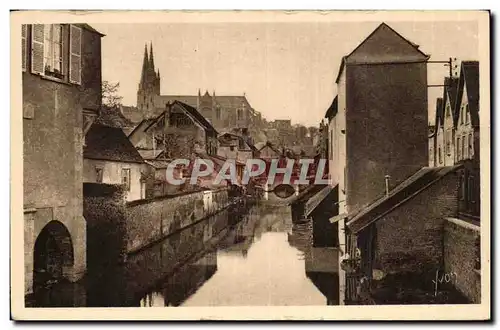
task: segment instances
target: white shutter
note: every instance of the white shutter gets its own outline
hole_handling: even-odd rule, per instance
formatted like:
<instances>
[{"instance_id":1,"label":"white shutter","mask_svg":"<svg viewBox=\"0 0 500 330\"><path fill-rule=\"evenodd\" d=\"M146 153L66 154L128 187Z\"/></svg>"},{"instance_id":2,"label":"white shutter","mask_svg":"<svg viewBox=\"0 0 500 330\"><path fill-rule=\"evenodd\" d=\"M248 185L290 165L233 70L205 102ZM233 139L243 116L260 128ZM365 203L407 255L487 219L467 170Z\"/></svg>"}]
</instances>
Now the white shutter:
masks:
<instances>
[{"instance_id":1,"label":"white shutter","mask_svg":"<svg viewBox=\"0 0 500 330\"><path fill-rule=\"evenodd\" d=\"M69 79L71 83L81 84L81 53L82 33L81 29L78 27L70 24L70 54Z\"/></svg>"},{"instance_id":2,"label":"white shutter","mask_svg":"<svg viewBox=\"0 0 500 330\"><path fill-rule=\"evenodd\" d=\"M27 55L26 50L27 52L27 25L25 24L23 24L21 28L22 46L22 71L26 71L26 59Z\"/></svg>"},{"instance_id":3,"label":"white shutter","mask_svg":"<svg viewBox=\"0 0 500 330\"><path fill-rule=\"evenodd\" d=\"M42 24L32 24L31 49L31 69L32 73L40 74L44 74L44 30L45 26Z\"/></svg>"}]
</instances>

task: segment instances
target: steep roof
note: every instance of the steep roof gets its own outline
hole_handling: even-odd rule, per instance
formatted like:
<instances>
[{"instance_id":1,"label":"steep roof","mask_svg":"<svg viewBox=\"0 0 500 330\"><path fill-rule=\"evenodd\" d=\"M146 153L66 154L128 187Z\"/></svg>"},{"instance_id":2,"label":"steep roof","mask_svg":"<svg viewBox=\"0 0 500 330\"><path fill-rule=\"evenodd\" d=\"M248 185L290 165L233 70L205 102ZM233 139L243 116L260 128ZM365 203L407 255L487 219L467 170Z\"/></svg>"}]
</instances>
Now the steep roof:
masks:
<instances>
[{"instance_id":1,"label":"steep roof","mask_svg":"<svg viewBox=\"0 0 500 330\"><path fill-rule=\"evenodd\" d=\"M134 123L125 116L123 114L118 108L111 108L104 106L100 108L101 110L97 119L95 123L107 126L120 127L120 128L135 127Z\"/></svg>"},{"instance_id":2,"label":"steep roof","mask_svg":"<svg viewBox=\"0 0 500 330\"><path fill-rule=\"evenodd\" d=\"M208 120L196 110L196 108L185 103L176 100L171 104L173 105L177 105L184 109L187 112L197 121L208 130L213 132L216 134L218 134L216 130Z\"/></svg>"},{"instance_id":3,"label":"steep roof","mask_svg":"<svg viewBox=\"0 0 500 330\"><path fill-rule=\"evenodd\" d=\"M273 144L269 142L266 142L266 144L262 146L259 150L260 151L261 151L267 147L271 149L273 151L279 155L281 155L281 152L277 150Z\"/></svg>"},{"instance_id":4,"label":"steep roof","mask_svg":"<svg viewBox=\"0 0 500 330\"><path fill-rule=\"evenodd\" d=\"M86 23L78 23L80 24L75 24L82 28L87 30L91 32L94 32L102 37L106 36L104 34L98 31L94 28L88 24Z\"/></svg>"},{"instance_id":5,"label":"steep roof","mask_svg":"<svg viewBox=\"0 0 500 330\"><path fill-rule=\"evenodd\" d=\"M289 201L289 205L293 205L301 203L305 203L311 198L317 194L325 188L329 186L330 185L324 184L315 184L309 186L299 193L299 195L294 198L290 203Z\"/></svg>"},{"instance_id":6,"label":"steep roof","mask_svg":"<svg viewBox=\"0 0 500 330\"><path fill-rule=\"evenodd\" d=\"M390 192L388 196L383 196L366 207L360 210L352 212L348 217L347 225L353 233L357 233L384 216L386 214L413 198L448 174L453 173L463 165L455 165L457 166L437 167L432 168L428 167L422 168L409 178L400 184Z\"/></svg>"},{"instance_id":7,"label":"steep roof","mask_svg":"<svg viewBox=\"0 0 500 330\"><path fill-rule=\"evenodd\" d=\"M437 98L436 105L435 125L437 132L437 128L441 126L442 127L444 123L444 107L443 98Z\"/></svg>"},{"instance_id":8,"label":"steep roof","mask_svg":"<svg viewBox=\"0 0 500 330\"><path fill-rule=\"evenodd\" d=\"M382 23L367 37L348 55L343 57L336 81L337 83L346 64L370 64L393 63L407 63L424 62L428 60L429 56L423 53L416 44L408 40L385 23Z\"/></svg>"},{"instance_id":9,"label":"steep roof","mask_svg":"<svg viewBox=\"0 0 500 330\"><path fill-rule=\"evenodd\" d=\"M144 160L155 160L159 158L164 152L163 150L138 150L139 153Z\"/></svg>"},{"instance_id":10,"label":"steep roof","mask_svg":"<svg viewBox=\"0 0 500 330\"><path fill-rule=\"evenodd\" d=\"M456 110L456 109L458 86L459 79L455 77L445 77L444 83L443 94L443 122L446 117L446 105L448 100L449 100L451 109L452 117L454 118Z\"/></svg>"},{"instance_id":11,"label":"steep roof","mask_svg":"<svg viewBox=\"0 0 500 330\"><path fill-rule=\"evenodd\" d=\"M144 163L144 161L139 153L120 128L113 127L96 124L93 124L86 135L85 140L86 144L83 151L84 158L90 159L105 160L120 162Z\"/></svg>"},{"instance_id":12,"label":"steep roof","mask_svg":"<svg viewBox=\"0 0 500 330\"><path fill-rule=\"evenodd\" d=\"M137 133L139 133L144 131L158 118L148 118L150 119L145 119L140 122L128 135L129 138L133 135Z\"/></svg>"},{"instance_id":13,"label":"steep roof","mask_svg":"<svg viewBox=\"0 0 500 330\"><path fill-rule=\"evenodd\" d=\"M325 117L325 118L330 119L334 117L337 114L338 110L338 96L335 96L335 97L332 102L332 103L326 112Z\"/></svg>"},{"instance_id":14,"label":"steep roof","mask_svg":"<svg viewBox=\"0 0 500 330\"><path fill-rule=\"evenodd\" d=\"M459 116L459 108L463 93L464 87L467 93L467 96L472 125L475 127L479 126L479 61L463 61L461 64L461 70L458 84L458 88L456 100L457 106L457 110L455 113L455 125L457 124Z\"/></svg>"}]
</instances>

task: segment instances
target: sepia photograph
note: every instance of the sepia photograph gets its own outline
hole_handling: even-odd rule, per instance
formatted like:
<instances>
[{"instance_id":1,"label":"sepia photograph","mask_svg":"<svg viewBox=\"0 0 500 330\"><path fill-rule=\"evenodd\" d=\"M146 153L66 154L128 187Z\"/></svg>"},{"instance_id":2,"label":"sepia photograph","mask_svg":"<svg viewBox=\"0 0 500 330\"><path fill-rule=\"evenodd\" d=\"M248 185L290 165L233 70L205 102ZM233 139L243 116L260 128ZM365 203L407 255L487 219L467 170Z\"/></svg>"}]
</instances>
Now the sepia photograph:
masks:
<instances>
[{"instance_id":1,"label":"sepia photograph","mask_svg":"<svg viewBox=\"0 0 500 330\"><path fill-rule=\"evenodd\" d=\"M489 11L190 11L12 11L11 16L11 181L11 315L14 320L119 319L136 320L272 320L449 319L486 320L490 318L490 17Z\"/></svg>"}]
</instances>

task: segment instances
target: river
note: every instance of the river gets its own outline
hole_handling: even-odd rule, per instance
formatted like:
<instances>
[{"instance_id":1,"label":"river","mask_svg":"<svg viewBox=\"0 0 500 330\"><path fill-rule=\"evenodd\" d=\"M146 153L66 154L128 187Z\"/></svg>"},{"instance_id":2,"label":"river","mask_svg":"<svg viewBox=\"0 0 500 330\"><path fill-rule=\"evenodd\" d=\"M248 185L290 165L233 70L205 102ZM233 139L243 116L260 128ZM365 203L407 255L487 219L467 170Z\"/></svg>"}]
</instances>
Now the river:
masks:
<instances>
[{"instance_id":1,"label":"river","mask_svg":"<svg viewBox=\"0 0 500 330\"><path fill-rule=\"evenodd\" d=\"M314 247L311 223L292 224L290 207L260 204L247 206L243 208L225 210L176 233L155 245L129 256L125 264L108 266L104 269L90 271L85 282L76 289L77 285L56 286L37 299L36 305L43 306L133 307L194 306L280 306L335 305L339 303L338 250L334 248Z\"/></svg>"}]
</instances>

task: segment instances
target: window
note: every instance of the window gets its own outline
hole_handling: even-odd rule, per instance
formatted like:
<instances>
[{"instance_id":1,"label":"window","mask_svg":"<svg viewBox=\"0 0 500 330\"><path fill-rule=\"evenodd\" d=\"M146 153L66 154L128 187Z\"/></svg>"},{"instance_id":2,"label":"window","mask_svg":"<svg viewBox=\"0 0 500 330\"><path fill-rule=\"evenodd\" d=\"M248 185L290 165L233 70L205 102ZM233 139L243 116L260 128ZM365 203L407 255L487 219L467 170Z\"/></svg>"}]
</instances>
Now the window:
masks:
<instances>
[{"instance_id":1,"label":"window","mask_svg":"<svg viewBox=\"0 0 500 330\"><path fill-rule=\"evenodd\" d=\"M98 183L102 183L103 181L103 168L100 167L96 167L95 170L96 178L96 182Z\"/></svg>"},{"instance_id":2,"label":"window","mask_svg":"<svg viewBox=\"0 0 500 330\"><path fill-rule=\"evenodd\" d=\"M130 169L122 169L122 184L125 186L125 190L130 191Z\"/></svg>"},{"instance_id":3,"label":"window","mask_svg":"<svg viewBox=\"0 0 500 330\"><path fill-rule=\"evenodd\" d=\"M465 107L465 120L467 124L468 124L470 120L470 116L468 104L466 104Z\"/></svg>"},{"instance_id":4,"label":"window","mask_svg":"<svg viewBox=\"0 0 500 330\"><path fill-rule=\"evenodd\" d=\"M69 82L79 84L81 83L81 47L82 33L80 28L73 25L69 25L69 48L64 45L66 38L68 29L66 25L58 24L33 24L31 27L31 72L35 74L62 79L69 76ZM69 61L69 75L67 74L66 65ZM25 39L27 35L25 31Z\"/></svg>"},{"instance_id":5,"label":"window","mask_svg":"<svg viewBox=\"0 0 500 330\"><path fill-rule=\"evenodd\" d=\"M221 117L221 111L219 107L217 107L216 110L216 119L218 119L218 121Z\"/></svg>"},{"instance_id":6,"label":"window","mask_svg":"<svg viewBox=\"0 0 500 330\"><path fill-rule=\"evenodd\" d=\"M234 148L234 146L230 146L230 151L234 151L235 146Z\"/></svg>"},{"instance_id":7,"label":"window","mask_svg":"<svg viewBox=\"0 0 500 330\"><path fill-rule=\"evenodd\" d=\"M442 164L442 152L441 147L438 147L438 152L439 164Z\"/></svg>"},{"instance_id":8,"label":"window","mask_svg":"<svg viewBox=\"0 0 500 330\"><path fill-rule=\"evenodd\" d=\"M446 109L446 116L449 117L451 116L450 106L451 105L447 104Z\"/></svg>"},{"instance_id":9,"label":"window","mask_svg":"<svg viewBox=\"0 0 500 330\"><path fill-rule=\"evenodd\" d=\"M460 144L460 137L457 137L457 144L456 148L457 152L457 156L456 157L457 161L460 161L461 159Z\"/></svg>"},{"instance_id":10,"label":"window","mask_svg":"<svg viewBox=\"0 0 500 330\"><path fill-rule=\"evenodd\" d=\"M237 112L237 120L242 120L243 118L243 111L242 109L238 109Z\"/></svg>"},{"instance_id":11,"label":"window","mask_svg":"<svg viewBox=\"0 0 500 330\"><path fill-rule=\"evenodd\" d=\"M472 135L473 134L469 134L468 137L468 146L469 150L468 153L468 157L471 158L473 157L474 151Z\"/></svg>"},{"instance_id":12,"label":"window","mask_svg":"<svg viewBox=\"0 0 500 330\"><path fill-rule=\"evenodd\" d=\"M62 79L63 58L62 25L58 24L52 24L50 25L45 25L44 30L44 73L47 75L52 75Z\"/></svg>"}]
</instances>

